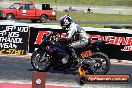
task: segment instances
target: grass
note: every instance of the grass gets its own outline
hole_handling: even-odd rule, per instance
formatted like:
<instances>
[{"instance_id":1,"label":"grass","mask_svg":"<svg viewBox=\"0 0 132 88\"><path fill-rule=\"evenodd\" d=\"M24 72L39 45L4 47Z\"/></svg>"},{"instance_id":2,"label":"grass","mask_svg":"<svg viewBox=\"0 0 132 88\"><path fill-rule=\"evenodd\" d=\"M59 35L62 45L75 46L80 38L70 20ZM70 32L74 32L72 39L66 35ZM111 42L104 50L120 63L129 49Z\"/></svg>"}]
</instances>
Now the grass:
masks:
<instances>
[{"instance_id":1,"label":"grass","mask_svg":"<svg viewBox=\"0 0 132 88\"><path fill-rule=\"evenodd\" d=\"M80 24L80 26L85 27L89 27L100 28L104 28L105 26L109 26L107 27L112 26L124 27L125 25L125 27L128 26L132 26L132 25L120 24L122 25L113 25L107 24L109 25L105 24ZM127 28L131 30L132 30L132 28Z\"/></svg>"},{"instance_id":2,"label":"grass","mask_svg":"<svg viewBox=\"0 0 132 88\"><path fill-rule=\"evenodd\" d=\"M110 25L102 24L79 24L80 26L85 27L92 27L99 28L103 28L104 26L108 26ZM46 22L48 23L44 23L44 25L60 25L59 22L55 23L53 23L50 21ZM40 24L39 22L38 24Z\"/></svg>"},{"instance_id":3,"label":"grass","mask_svg":"<svg viewBox=\"0 0 132 88\"><path fill-rule=\"evenodd\" d=\"M104 28L104 26L109 26L105 24L80 24L80 26L85 27L89 27L100 28Z\"/></svg>"},{"instance_id":4,"label":"grass","mask_svg":"<svg viewBox=\"0 0 132 88\"><path fill-rule=\"evenodd\" d=\"M66 12L68 13L62 12L57 12L57 23L55 24L59 25L59 18L67 14L71 16L73 20L73 21L77 22L81 21L79 22L84 22L82 21L87 22L132 22L132 16L128 15L121 15L117 14L117 15L106 14L102 14L88 13L73 12ZM100 27L101 28L105 26L109 26L111 24L80 24L80 26L87 27L94 27L99 28ZM123 26L121 25L126 26L124 25L132 26L132 24L123 24L118 26ZM50 25L51 24L53 23L49 21Z\"/></svg>"},{"instance_id":5,"label":"grass","mask_svg":"<svg viewBox=\"0 0 132 88\"><path fill-rule=\"evenodd\" d=\"M20 0L21 1L30 1L42 3L46 3L55 4L56 2L57 1L57 4L68 4L81 5L96 5L105 6L103 5L108 6L132 6L132 0ZM14 0L10 0L12 1Z\"/></svg>"},{"instance_id":6,"label":"grass","mask_svg":"<svg viewBox=\"0 0 132 88\"><path fill-rule=\"evenodd\" d=\"M96 22L132 22L132 16L130 15L126 15L112 14L102 14L90 13L86 13L72 12L66 12L68 13L61 12L57 12L57 19L58 19L66 14L70 15L74 21L81 21Z\"/></svg>"}]
</instances>

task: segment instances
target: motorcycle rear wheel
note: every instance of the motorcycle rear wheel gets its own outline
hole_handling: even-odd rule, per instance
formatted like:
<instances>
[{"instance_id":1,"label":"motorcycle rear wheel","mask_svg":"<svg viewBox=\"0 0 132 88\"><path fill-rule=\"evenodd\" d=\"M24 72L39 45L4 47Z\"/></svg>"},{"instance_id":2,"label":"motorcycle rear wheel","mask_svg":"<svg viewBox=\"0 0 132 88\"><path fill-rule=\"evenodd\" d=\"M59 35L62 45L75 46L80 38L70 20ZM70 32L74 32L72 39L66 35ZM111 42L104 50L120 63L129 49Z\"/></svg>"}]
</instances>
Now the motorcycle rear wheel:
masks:
<instances>
[{"instance_id":1,"label":"motorcycle rear wheel","mask_svg":"<svg viewBox=\"0 0 132 88\"><path fill-rule=\"evenodd\" d=\"M42 51L36 51L38 50L34 51L34 52L31 57L31 63L34 69L38 71L47 71L51 68L50 59L50 58L46 52Z\"/></svg>"},{"instance_id":2,"label":"motorcycle rear wheel","mask_svg":"<svg viewBox=\"0 0 132 88\"><path fill-rule=\"evenodd\" d=\"M106 74L109 70L111 65L109 57L104 53L100 52L95 52L91 57L94 62L95 63L88 67L87 68L86 72L90 73L91 74ZM104 68L104 66L105 66L105 67ZM100 70L100 71L99 72L99 70ZM102 71L101 72L101 70L102 70Z\"/></svg>"}]
</instances>

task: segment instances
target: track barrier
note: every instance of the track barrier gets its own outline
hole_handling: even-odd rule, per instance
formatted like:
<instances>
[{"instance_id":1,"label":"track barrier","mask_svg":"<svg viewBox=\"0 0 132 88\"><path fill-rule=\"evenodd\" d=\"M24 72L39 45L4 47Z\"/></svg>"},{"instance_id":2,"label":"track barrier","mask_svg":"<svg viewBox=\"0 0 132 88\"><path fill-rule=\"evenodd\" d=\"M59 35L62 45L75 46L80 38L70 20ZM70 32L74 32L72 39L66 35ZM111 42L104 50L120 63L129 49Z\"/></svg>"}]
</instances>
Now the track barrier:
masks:
<instances>
[{"instance_id":1,"label":"track barrier","mask_svg":"<svg viewBox=\"0 0 132 88\"><path fill-rule=\"evenodd\" d=\"M40 42L41 42L43 35L48 33L52 31L56 31L57 32L62 36L64 37L65 36L67 31L66 30L62 30L60 26L56 25L49 25L31 24L27 24L14 22L6 21L1 21L0 24L0 54L13 54L24 55L28 53L32 53L35 49L36 48L38 48ZM115 58L121 60L132 60L132 30L126 29L122 29L104 28L97 28L87 27L83 27L87 32L90 35L91 43L94 43L95 40L104 40L108 41L107 44L102 46L102 51L107 54L108 54L109 57L113 59Z\"/></svg>"}]
</instances>

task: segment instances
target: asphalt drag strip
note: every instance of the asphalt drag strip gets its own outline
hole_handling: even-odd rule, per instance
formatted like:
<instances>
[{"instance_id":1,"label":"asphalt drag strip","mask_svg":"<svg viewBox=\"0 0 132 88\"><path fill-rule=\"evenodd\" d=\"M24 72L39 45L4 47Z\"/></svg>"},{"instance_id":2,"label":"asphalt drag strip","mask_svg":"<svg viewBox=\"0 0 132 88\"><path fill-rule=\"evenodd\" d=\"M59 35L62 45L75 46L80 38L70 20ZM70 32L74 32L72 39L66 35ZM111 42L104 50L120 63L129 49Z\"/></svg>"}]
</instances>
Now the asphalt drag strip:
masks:
<instances>
[{"instance_id":1,"label":"asphalt drag strip","mask_svg":"<svg viewBox=\"0 0 132 88\"><path fill-rule=\"evenodd\" d=\"M33 69L31 64L30 61L30 56L23 56L19 57L15 56L0 56L0 88L6 88L6 85L9 88L17 88L18 85L19 87L20 88L22 87L19 86L23 86L22 88L26 88L26 86L30 88L31 88L32 78L31 79L32 74L35 70ZM70 70L69 73L64 74L64 72L63 71L59 71L53 70L55 71L46 72L46 88L49 88L49 86L55 86L55 88L63 87L64 88L97 88L132 88L132 82L128 83L117 83L119 84L111 83L87 83L83 85L79 85L76 80L76 77L78 76L75 75L73 70ZM115 64L113 63L112 63L110 71L106 74L130 74L132 77L132 64L127 65L126 63L117 64L119 62L113 61L117 63ZM9 87L12 86L14 87Z\"/></svg>"}]
</instances>

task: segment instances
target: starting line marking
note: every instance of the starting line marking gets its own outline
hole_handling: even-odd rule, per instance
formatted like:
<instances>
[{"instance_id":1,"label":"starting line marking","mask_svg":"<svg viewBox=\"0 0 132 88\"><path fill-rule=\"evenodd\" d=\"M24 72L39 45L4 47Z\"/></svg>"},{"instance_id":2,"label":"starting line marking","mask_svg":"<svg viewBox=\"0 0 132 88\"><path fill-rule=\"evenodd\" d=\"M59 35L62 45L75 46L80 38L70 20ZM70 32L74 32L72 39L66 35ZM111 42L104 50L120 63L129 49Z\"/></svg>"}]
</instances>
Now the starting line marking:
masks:
<instances>
[{"instance_id":1,"label":"starting line marking","mask_svg":"<svg viewBox=\"0 0 132 88\"><path fill-rule=\"evenodd\" d=\"M46 86L49 86L49 87L46 87L46 88L50 88L50 86L52 86L51 88L53 88L54 85L54 88L58 88L58 87L61 88L62 87L62 88L80 88L80 85L76 83L73 84L69 84L69 83L62 83L60 84L60 82L48 82L48 83L46 82ZM12 84L12 85L32 85L32 82L30 80L0 80L0 88L5 88L5 87L1 87L2 84L4 84L4 85ZM16 87L11 87L11 88L16 88ZM23 88L26 88L26 87L23 87ZM7 87L10 88L10 87ZM67 85L69 85L67 86ZM18 88L20 88L18 87ZM28 88L28 87L27 88Z\"/></svg>"}]
</instances>

